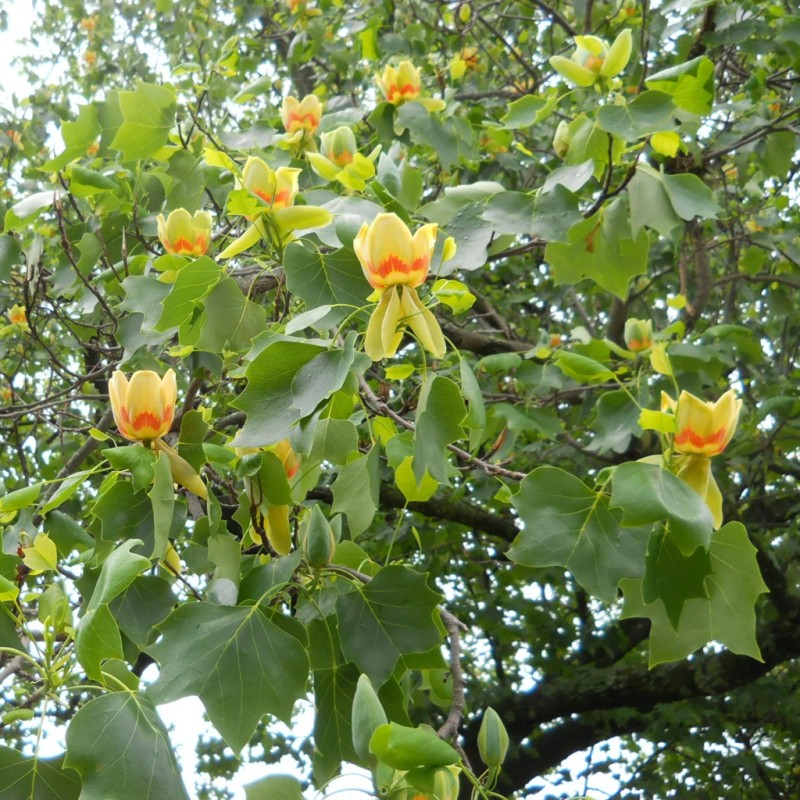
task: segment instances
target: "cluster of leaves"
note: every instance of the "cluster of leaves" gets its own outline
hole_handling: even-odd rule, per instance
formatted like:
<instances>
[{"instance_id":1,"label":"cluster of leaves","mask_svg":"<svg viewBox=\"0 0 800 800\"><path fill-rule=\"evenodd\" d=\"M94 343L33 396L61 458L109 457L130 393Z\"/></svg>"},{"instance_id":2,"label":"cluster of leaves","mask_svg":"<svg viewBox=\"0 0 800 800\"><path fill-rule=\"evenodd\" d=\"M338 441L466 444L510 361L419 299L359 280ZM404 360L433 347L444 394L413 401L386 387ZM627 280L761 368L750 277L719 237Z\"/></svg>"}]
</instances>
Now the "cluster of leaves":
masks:
<instances>
[{"instance_id":1,"label":"cluster of leaves","mask_svg":"<svg viewBox=\"0 0 800 800\"><path fill-rule=\"evenodd\" d=\"M189 797L156 705L193 695L235 758L257 747L272 719L291 724L299 700L312 699L313 743L306 781L323 791L347 761L371 770L380 797L522 797L571 753L621 735L630 796L665 796L678 775L716 796L792 796L799 716L786 697L796 688L800 599L796 564L798 219L794 206L800 56L796 8L752 2L653 7L646 3L455 3L213 0L126 5L70 1L45 7L33 36L54 46L30 51L19 64L36 85L27 101L6 112L0 246L0 310L25 309L0 330L1 525L0 654L3 695L0 798ZM440 226L429 294L449 345L433 363L410 335L393 358L373 364L362 352L372 293L352 246L360 227L382 212ZM703 498L657 459L671 437L657 398L682 388L713 401L732 385L745 400L738 434L715 464L726 524L717 531ZM113 370L177 372L181 404L168 440L209 485L208 501L175 489L167 461L115 434L106 385ZM313 93L326 104L316 135L349 126L362 157L359 170L315 171L315 144L281 132L281 99ZM250 157L301 170L299 196L284 228L241 182ZM564 65L582 35L631 44L630 61L580 88L565 84L549 63ZM200 258L163 254L156 218L178 208L213 212L213 244ZM403 59L418 65L430 103L384 101L374 75ZM291 507L293 548L287 556L272 550L266 530L270 507ZM26 745L44 725L66 723L66 755L46 760ZM248 798L301 798L302 783L274 775L247 787ZM651 320L651 348L632 347L624 331L628 319ZM301 462L291 479L271 448L287 439ZM295 754L306 767L301 744L288 739L271 750ZM57 84L38 83L48 64L65 77ZM57 120L63 142L54 148L48 126ZM441 258L447 236L456 240L455 257ZM612 756L591 768L614 771ZM704 759L703 742L720 750Z\"/></svg>"}]
</instances>

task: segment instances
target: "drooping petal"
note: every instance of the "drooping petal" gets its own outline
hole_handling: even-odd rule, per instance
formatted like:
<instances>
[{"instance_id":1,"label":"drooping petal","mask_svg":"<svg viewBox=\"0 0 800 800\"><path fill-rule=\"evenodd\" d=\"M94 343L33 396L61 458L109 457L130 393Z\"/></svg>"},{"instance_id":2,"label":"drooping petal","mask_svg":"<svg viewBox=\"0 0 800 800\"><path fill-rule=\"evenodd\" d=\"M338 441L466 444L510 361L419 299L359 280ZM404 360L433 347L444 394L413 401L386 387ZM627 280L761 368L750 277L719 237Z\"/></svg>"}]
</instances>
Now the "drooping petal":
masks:
<instances>
[{"instance_id":1,"label":"drooping petal","mask_svg":"<svg viewBox=\"0 0 800 800\"><path fill-rule=\"evenodd\" d=\"M709 458L699 455L686 455L676 457L675 462L678 467L677 477L691 487L703 498L711 513L714 521L714 530L718 529L722 524L723 519L722 510L722 497L711 470L711 462Z\"/></svg>"},{"instance_id":2,"label":"drooping petal","mask_svg":"<svg viewBox=\"0 0 800 800\"><path fill-rule=\"evenodd\" d=\"M384 356L384 349L382 339L382 332L383 324L390 299L387 292L384 292L370 317L365 337L365 353L374 361L380 361Z\"/></svg>"},{"instance_id":3,"label":"drooping petal","mask_svg":"<svg viewBox=\"0 0 800 800\"><path fill-rule=\"evenodd\" d=\"M416 289L402 286L402 303L405 320L419 340L421 345L436 358L442 358L446 351L446 344L439 323L429 309L422 303L417 294Z\"/></svg>"},{"instance_id":4,"label":"drooping petal","mask_svg":"<svg viewBox=\"0 0 800 800\"><path fill-rule=\"evenodd\" d=\"M269 508L265 527L268 540L273 549L281 556L287 555L291 550L291 532L289 516L289 506L285 505L271 505Z\"/></svg>"},{"instance_id":5,"label":"drooping petal","mask_svg":"<svg viewBox=\"0 0 800 800\"><path fill-rule=\"evenodd\" d=\"M402 304L398 292L398 288L393 286L386 290L384 296L388 296L389 300L381 328L381 340L384 357L390 357L394 356L402 338L402 334L398 337L398 326L403 315Z\"/></svg>"},{"instance_id":6,"label":"drooping petal","mask_svg":"<svg viewBox=\"0 0 800 800\"><path fill-rule=\"evenodd\" d=\"M159 452L163 452L168 457L173 481L204 500L208 500L208 490L201 477L190 463L181 457L178 452L161 439L154 439L153 444L153 449Z\"/></svg>"}]
</instances>

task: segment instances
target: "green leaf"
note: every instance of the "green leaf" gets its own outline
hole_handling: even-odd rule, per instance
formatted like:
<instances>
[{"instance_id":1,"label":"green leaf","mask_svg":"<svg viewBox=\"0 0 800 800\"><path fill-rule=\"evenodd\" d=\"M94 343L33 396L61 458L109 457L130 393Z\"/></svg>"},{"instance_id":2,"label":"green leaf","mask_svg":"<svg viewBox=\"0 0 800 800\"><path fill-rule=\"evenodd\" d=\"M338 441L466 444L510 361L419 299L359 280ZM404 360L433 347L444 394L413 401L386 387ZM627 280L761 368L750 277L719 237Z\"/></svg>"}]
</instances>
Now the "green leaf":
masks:
<instances>
[{"instance_id":1,"label":"green leaf","mask_svg":"<svg viewBox=\"0 0 800 800\"><path fill-rule=\"evenodd\" d=\"M668 617L673 627L677 629L684 602L692 598L706 598L704 581L711 571L710 557L708 552L699 547L689 556L684 556L665 533L663 529L655 531L648 544L646 566L642 584L642 595L645 602L650 603L660 599L663 603Z\"/></svg>"},{"instance_id":2,"label":"green leaf","mask_svg":"<svg viewBox=\"0 0 800 800\"><path fill-rule=\"evenodd\" d=\"M63 120L61 126L61 135L65 145L65 150L58 156L42 165L42 170L54 173L73 160L85 156L88 148L96 142L102 131L96 104L81 105L74 121Z\"/></svg>"},{"instance_id":3,"label":"green leaf","mask_svg":"<svg viewBox=\"0 0 800 800\"><path fill-rule=\"evenodd\" d=\"M514 129L528 127L546 118L557 105L557 96L553 95L549 98L533 95L527 95L517 100L513 101L509 104L508 111L499 121L508 129Z\"/></svg>"},{"instance_id":4,"label":"green leaf","mask_svg":"<svg viewBox=\"0 0 800 800\"><path fill-rule=\"evenodd\" d=\"M161 639L146 650L160 663L161 672L147 692L157 704L168 702L190 695L197 695L203 703L210 719L228 745L237 753L246 745L262 716L269 712L289 724L295 701L305 694L308 661L304 648L297 639L273 622L273 618L255 606L247 608L224 606L203 602L180 606L158 628L162 635Z\"/></svg>"},{"instance_id":5,"label":"green leaf","mask_svg":"<svg viewBox=\"0 0 800 800\"><path fill-rule=\"evenodd\" d=\"M88 611L96 610L102 605L107 604L120 594L145 570L151 568L150 560L142 556L131 552L132 548L143 543L139 540L132 539L123 543L113 550L103 564L100 574L87 607Z\"/></svg>"},{"instance_id":6,"label":"green leaf","mask_svg":"<svg viewBox=\"0 0 800 800\"><path fill-rule=\"evenodd\" d=\"M508 558L517 563L532 567L562 566L571 571L578 582L590 593L610 604L616 596L617 584L621 579L638 577L643 574L645 549L650 529L623 529L609 510L608 498L601 492L596 493L575 476L554 467L539 467L522 480L518 493L512 496L511 501L523 522L523 528L507 553Z\"/></svg>"},{"instance_id":7,"label":"green leaf","mask_svg":"<svg viewBox=\"0 0 800 800\"><path fill-rule=\"evenodd\" d=\"M339 772L341 761L355 762L359 760L352 744L352 732L351 713L359 672L351 663L314 671L315 720L314 725L314 754L313 761L315 782L319 785L324 785Z\"/></svg>"},{"instance_id":8,"label":"green leaf","mask_svg":"<svg viewBox=\"0 0 800 800\"><path fill-rule=\"evenodd\" d=\"M623 453L628 449L632 437L641 435L641 430L638 423L639 409L633 401L628 393L621 389L603 393L594 408L595 418L591 425L594 436L587 449L593 452L601 452L609 450L618 453Z\"/></svg>"},{"instance_id":9,"label":"green leaf","mask_svg":"<svg viewBox=\"0 0 800 800\"><path fill-rule=\"evenodd\" d=\"M259 353L246 369L247 387L231 404L246 413L247 419L232 444L238 447L262 446L275 443L288 436L293 425L342 386L356 357L351 341L341 350L330 350L301 341L278 341L270 344Z\"/></svg>"},{"instance_id":10,"label":"green leaf","mask_svg":"<svg viewBox=\"0 0 800 800\"><path fill-rule=\"evenodd\" d=\"M455 749L438 737L432 730L423 728L411 728L392 722L378 727L372 735L369 745L370 750L383 763L395 769L406 770L428 766L444 766L457 763L461 758Z\"/></svg>"},{"instance_id":11,"label":"green leaf","mask_svg":"<svg viewBox=\"0 0 800 800\"><path fill-rule=\"evenodd\" d=\"M564 374L580 383L600 383L614 379L614 372L599 362L585 356L567 351L559 351L554 358L555 363Z\"/></svg>"},{"instance_id":12,"label":"green leaf","mask_svg":"<svg viewBox=\"0 0 800 800\"><path fill-rule=\"evenodd\" d=\"M154 535L154 546L150 558L162 559L166 553L168 542L168 538L172 525L175 501L172 473L169 458L165 453L159 453L158 457L153 464L153 477L152 487L148 494L152 504Z\"/></svg>"},{"instance_id":13,"label":"green leaf","mask_svg":"<svg viewBox=\"0 0 800 800\"><path fill-rule=\"evenodd\" d=\"M63 769L63 756L50 759L43 759L35 757L27 757L16 750L0 745L0 800L78 800L81 790L80 781L73 771Z\"/></svg>"},{"instance_id":14,"label":"green leaf","mask_svg":"<svg viewBox=\"0 0 800 800\"><path fill-rule=\"evenodd\" d=\"M76 641L76 654L89 679L104 683L101 666L104 660L116 658L124 658L120 633L116 622L107 604L103 604L86 612L77 626Z\"/></svg>"},{"instance_id":15,"label":"green leaf","mask_svg":"<svg viewBox=\"0 0 800 800\"><path fill-rule=\"evenodd\" d=\"M441 642L440 630L434 619L440 596L427 586L425 575L400 565L390 565L378 571L368 584L354 587L352 591L339 596L336 605L342 649L345 657L370 677L374 686L379 687L389 679L399 658L404 654L423 653Z\"/></svg>"},{"instance_id":16,"label":"green leaf","mask_svg":"<svg viewBox=\"0 0 800 800\"><path fill-rule=\"evenodd\" d=\"M321 418L315 427L312 447L308 457L311 462L324 460L337 465L344 465L350 456L357 451L358 441L358 432L354 424L348 420L329 418Z\"/></svg>"},{"instance_id":17,"label":"green leaf","mask_svg":"<svg viewBox=\"0 0 800 800\"><path fill-rule=\"evenodd\" d=\"M659 91L645 91L631 102L620 105L606 105L600 108L597 115L598 123L603 130L619 137L624 141L632 141L657 132L675 130L677 126L674 120L675 105L670 95Z\"/></svg>"},{"instance_id":18,"label":"green leaf","mask_svg":"<svg viewBox=\"0 0 800 800\"><path fill-rule=\"evenodd\" d=\"M43 484L38 482L6 494L0 498L0 513L4 513L14 512L32 506L38 498Z\"/></svg>"},{"instance_id":19,"label":"green leaf","mask_svg":"<svg viewBox=\"0 0 800 800\"><path fill-rule=\"evenodd\" d=\"M244 786L246 800L304 800L301 783L294 777L286 775L269 775L259 780Z\"/></svg>"},{"instance_id":20,"label":"green leaf","mask_svg":"<svg viewBox=\"0 0 800 800\"><path fill-rule=\"evenodd\" d=\"M152 485L154 477L154 466L157 458L154 452L146 447L137 444L105 449L101 451L113 468L120 471L125 470L131 473L133 491L138 493Z\"/></svg>"},{"instance_id":21,"label":"green leaf","mask_svg":"<svg viewBox=\"0 0 800 800\"><path fill-rule=\"evenodd\" d=\"M343 249L330 253L310 251L297 242L286 247L284 255L284 266L288 290L301 298L310 310L323 306L332 307L325 319L329 327L344 319L354 309L366 305L366 299L372 290L365 278L360 264L352 251Z\"/></svg>"},{"instance_id":22,"label":"green leaf","mask_svg":"<svg viewBox=\"0 0 800 800\"><path fill-rule=\"evenodd\" d=\"M643 600L642 581L634 580L620 582L625 597L622 618L643 617L651 619L650 648L650 666L682 659L711 640L716 640L735 653L762 660L756 637L756 621L754 605L759 595L768 591L759 570L756 558L756 548L751 544L741 523L734 522L727 524L714 534L710 548L711 573L705 577L704 584L707 597L688 599L684 604L677 628L673 627L663 603L660 599L648 604Z\"/></svg>"},{"instance_id":23,"label":"green leaf","mask_svg":"<svg viewBox=\"0 0 800 800\"><path fill-rule=\"evenodd\" d=\"M477 447L486 424L487 419L485 406L480 386L469 363L464 357L460 359L461 392L468 405L468 412L462 423L470 432L470 449Z\"/></svg>"},{"instance_id":24,"label":"green leaf","mask_svg":"<svg viewBox=\"0 0 800 800\"><path fill-rule=\"evenodd\" d=\"M405 103L397 109L395 118L397 125L408 129L412 139L415 143L433 151L436 155L444 170L448 170L458 161L458 141L450 129L429 112L421 103L414 101Z\"/></svg>"},{"instance_id":25,"label":"green leaf","mask_svg":"<svg viewBox=\"0 0 800 800\"><path fill-rule=\"evenodd\" d=\"M713 519L707 505L698 493L670 472L659 465L636 462L627 462L616 468L612 480L611 508L620 507L623 512L622 525L627 527L645 525L662 521L668 521L668 535L684 556L689 556L699 547L708 550L713 530Z\"/></svg>"},{"instance_id":26,"label":"green leaf","mask_svg":"<svg viewBox=\"0 0 800 800\"><path fill-rule=\"evenodd\" d=\"M676 213L666 192L663 181L664 175L646 165L639 165L633 178L627 187L630 200L631 228L634 235L644 226L650 227L664 236L668 235L674 228L681 224L680 218Z\"/></svg>"},{"instance_id":27,"label":"green leaf","mask_svg":"<svg viewBox=\"0 0 800 800\"><path fill-rule=\"evenodd\" d=\"M454 237L457 247L454 257L443 264L438 271L438 276L444 277L458 270L472 271L484 266L487 259L487 250L494 234L493 224L483 217L484 207L483 203L474 203L465 206L457 211L453 217L447 222L446 233Z\"/></svg>"},{"instance_id":28,"label":"green leaf","mask_svg":"<svg viewBox=\"0 0 800 800\"><path fill-rule=\"evenodd\" d=\"M195 310L218 282L223 278L224 274L218 265L208 257L203 256L180 270L169 293L162 303L161 315L155 327L159 331L166 331L180 326L192 317Z\"/></svg>"},{"instance_id":29,"label":"green leaf","mask_svg":"<svg viewBox=\"0 0 800 800\"><path fill-rule=\"evenodd\" d=\"M92 514L101 521L101 540L112 542L122 539L144 542L144 549L149 553L153 551L154 543L152 505L146 492L135 492L130 481L118 480L97 498L92 508Z\"/></svg>"},{"instance_id":30,"label":"green leaf","mask_svg":"<svg viewBox=\"0 0 800 800\"><path fill-rule=\"evenodd\" d=\"M568 235L569 243L551 242L545 249L545 259L553 267L556 284L574 284L589 277L603 288L623 299L627 294L630 279L646 272L649 247L649 238L645 230L641 230L634 236L631 230L627 205L624 198L617 198L608 206L601 209L598 213L570 228Z\"/></svg>"},{"instance_id":31,"label":"green leaf","mask_svg":"<svg viewBox=\"0 0 800 800\"><path fill-rule=\"evenodd\" d=\"M665 191L675 212L681 219L690 220L697 216L703 219L716 218L722 210L715 201L713 193L695 174L683 174L675 175L663 174L662 179Z\"/></svg>"},{"instance_id":32,"label":"green leaf","mask_svg":"<svg viewBox=\"0 0 800 800\"><path fill-rule=\"evenodd\" d=\"M134 91L122 91L118 93L119 106L123 121L110 145L112 149L121 150L126 160L143 159L153 154L167 142L168 136L174 124L177 107L174 91L161 86L141 82Z\"/></svg>"},{"instance_id":33,"label":"green leaf","mask_svg":"<svg viewBox=\"0 0 800 800\"><path fill-rule=\"evenodd\" d=\"M332 487L334 500L332 513L345 513L352 538L356 538L370 526L378 507L380 483L380 475L379 448L374 445L368 453L349 462L341 469Z\"/></svg>"},{"instance_id":34,"label":"green leaf","mask_svg":"<svg viewBox=\"0 0 800 800\"><path fill-rule=\"evenodd\" d=\"M39 513L46 514L55 509L67 500L74 495L87 478L94 474L95 469L89 469L72 473L66 478L61 483L55 491L41 508Z\"/></svg>"},{"instance_id":35,"label":"green leaf","mask_svg":"<svg viewBox=\"0 0 800 800\"><path fill-rule=\"evenodd\" d=\"M264 330L266 317L265 308L246 298L233 278L226 277L214 286L202 302L202 312L185 322L180 331L180 343L190 345L199 350L214 353L232 349L241 351L249 349L254 338Z\"/></svg>"},{"instance_id":36,"label":"green leaf","mask_svg":"<svg viewBox=\"0 0 800 800\"><path fill-rule=\"evenodd\" d=\"M414 451L413 468L417 481L421 481L427 470L435 480L448 485L448 463L446 457L446 446L460 439L465 435L461 424L467 416L467 410L459 387L447 378L437 376L424 386L419 401L416 428L414 436Z\"/></svg>"},{"instance_id":37,"label":"green leaf","mask_svg":"<svg viewBox=\"0 0 800 800\"><path fill-rule=\"evenodd\" d=\"M651 75L644 80L648 88L669 94L677 107L696 115L702 116L710 113L714 97L714 62L704 55L686 62L666 69Z\"/></svg>"},{"instance_id":38,"label":"green leaf","mask_svg":"<svg viewBox=\"0 0 800 800\"><path fill-rule=\"evenodd\" d=\"M64 766L77 771L81 777L82 789L79 800L107 800L111 798L135 798L139 800L189 800L167 733L150 700L142 694L130 692L117 692L90 700L77 712L66 732L67 751Z\"/></svg>"}]
</instances>

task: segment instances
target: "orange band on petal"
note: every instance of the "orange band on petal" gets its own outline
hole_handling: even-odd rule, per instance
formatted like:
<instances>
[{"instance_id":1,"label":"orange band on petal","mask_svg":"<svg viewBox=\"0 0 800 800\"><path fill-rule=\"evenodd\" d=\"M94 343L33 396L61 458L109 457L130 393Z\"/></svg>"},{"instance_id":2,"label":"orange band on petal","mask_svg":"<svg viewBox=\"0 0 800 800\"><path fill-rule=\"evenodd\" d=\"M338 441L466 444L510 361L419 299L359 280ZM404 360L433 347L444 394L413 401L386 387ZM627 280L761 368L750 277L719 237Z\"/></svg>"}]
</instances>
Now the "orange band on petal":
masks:
<instances>
[{"instance_id":1,"label":"orange band on petal","mask_svg":"<svg viewBox=\"0 0 800 800\"><path fill-rule=\"evenodd\" d=\"M707 454L712 455L716 455L720 453L724 450L724 441L726 433L726 429L724 426L709 436L703 436L688 428L681 431L674 437L674 441L677 446L682 446L688 443L696 448L704 450L711 447Z\"/></svg>"},{"instance_id":2,"label":"orange band on petal","mask_svg":"<svg viewBox=\"0 0 800 800\"><path fill-rule=\"evenodd\" d=\"M174 253L179 255L186 254L191 254L195 248L195 244L186 239L177 239L171 246Z\"/></svg>"},{"instance_id":3,"label":"orange band on petal","mask_svg":"<svg viewBox=\"0 0 800 800\"><path fill-rule=\"evenodd\" d=\"M377 269L374 270L375 274L384 277L394 272L409 274L414 268L408 264L396 255L391 255L378 265Z\"/></svg>"},{"instance_id":4,"label":"orange band on petal","mask_svg":"<svg viewBox=\"0 0 800 800\"><path fill-rule=\"evenodd\" d=\"M155 413L147 411L149 412L141 412L133 421L132 426L134 431L139 431L144 428L148 428L157 431L162 427L163 422Z\"/></svg>"}]
</instances>

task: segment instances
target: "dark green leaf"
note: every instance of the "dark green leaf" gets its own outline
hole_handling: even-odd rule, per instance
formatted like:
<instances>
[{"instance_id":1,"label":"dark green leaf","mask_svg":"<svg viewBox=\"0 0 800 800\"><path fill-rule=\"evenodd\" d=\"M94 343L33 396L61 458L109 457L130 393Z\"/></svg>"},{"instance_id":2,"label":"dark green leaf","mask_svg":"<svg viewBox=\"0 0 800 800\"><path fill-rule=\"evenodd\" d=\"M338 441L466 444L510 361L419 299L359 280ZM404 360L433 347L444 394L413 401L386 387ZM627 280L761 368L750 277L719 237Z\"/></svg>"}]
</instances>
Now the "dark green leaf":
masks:
<instances>
[{"instance_id":1,"label":"dark green leaf","mask_svg":"<svg viewBox=\"0 0 800 800\"><path fill-rule=\"evenodd\" d=\"M147 692L156 703L168 702L190 695L197 695L203 703L211 721L231 748L238 753L247 743L261 717L268 712L288 723L296 700L304 694L308 672L308 659L301 644L256 607L229 607L203 602L181 606L159 626L162 638L147 650L161 665L160 676Z\"/></svg>"},{"instance_id":2,"label":"dark green leaf","mask_svg":"<svg viewBox=\"0 0 800 800\"><path fill-rule=\"evenodd\" d=\"M581 585L592 594L611 603L616 596L617 584L623 578L640 577L644 568L644 552L650 530L623 529L609 511L607 498L601 493L596 493L575 476L554 467L539 467L522 481L519 492L511 498L523 522L523 528L506 555L513 561L530 567L562 566L570 570Z\"/></svg>"},{"instance_id":3,"label":"dark green leaf","mask_svg":"<svg viewBox=\"0 0 800 800\"><path fill-rule=\"evenodd\" d=\"M390 677L399 658L404 654L423 653L441 641L441 632L433 618L440 597L427 586L426 576L404 566L390 565L380 570L368 584L356 587L350 592L339 597L336 604L342 648L345 657L370 677L375 687L380 687Z\"/></svg>"},{"instance_id":4,"label":"dark green leaf","mask_svg":"<svg viewBox=\"0 0 800 800\"><path fill-rule=\"evenodd\" d=\"M67 730L66 737L67 751L64 765L80 774L82 785L80 800L107 800L111 798L135 798L139 800L189 800L167 733L150 700L144 695L131 692L117 692L91 700L77 712Z\"/></svg>"}]
</instances>

